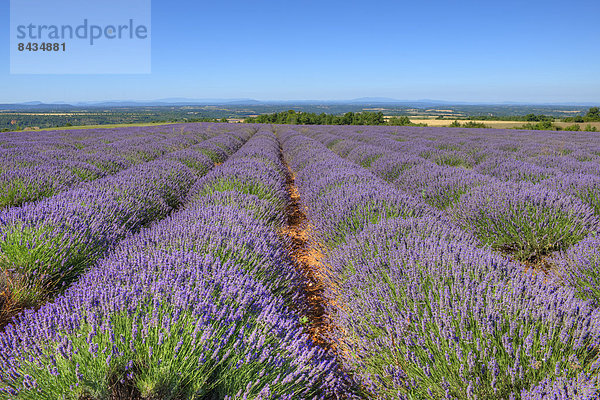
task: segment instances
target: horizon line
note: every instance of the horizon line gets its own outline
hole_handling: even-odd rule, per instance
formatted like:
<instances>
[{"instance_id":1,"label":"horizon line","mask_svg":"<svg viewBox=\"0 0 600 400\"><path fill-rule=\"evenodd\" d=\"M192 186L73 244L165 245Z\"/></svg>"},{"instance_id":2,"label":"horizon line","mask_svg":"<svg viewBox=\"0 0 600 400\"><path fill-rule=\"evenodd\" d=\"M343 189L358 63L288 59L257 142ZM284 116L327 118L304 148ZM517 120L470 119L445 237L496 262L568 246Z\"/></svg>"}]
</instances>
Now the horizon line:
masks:
<instances>
[{"instance_id":1,"label":"horizon line","mask_svg":"<svg viewBox=\"0 0 600 400\"><path fill-rule=\"evenodd\" d=\"M266 104L273 103L350 103L348 102L361 103L399 104L422 103L441 103L453 105L478 105L482 104L491 105L528 105L585 106L595 104L600 104L600 99L596 101L569 101L565 100L547 101L492 100L457 100L435 99L399 99L383 97L364 97L344 99L268 99L246 98L178 98L175 97L171 98L145 99L144 100L134 99L86 100L73 100L69 101L61 100L44 101L38 100L14 101L0 101L0 104L7 105L69 105L73 106L112 103L159 103L172 104L177 103L182 104L207 103L218 104L231 103L257 102Z\"/></svg>"}]
</instances>

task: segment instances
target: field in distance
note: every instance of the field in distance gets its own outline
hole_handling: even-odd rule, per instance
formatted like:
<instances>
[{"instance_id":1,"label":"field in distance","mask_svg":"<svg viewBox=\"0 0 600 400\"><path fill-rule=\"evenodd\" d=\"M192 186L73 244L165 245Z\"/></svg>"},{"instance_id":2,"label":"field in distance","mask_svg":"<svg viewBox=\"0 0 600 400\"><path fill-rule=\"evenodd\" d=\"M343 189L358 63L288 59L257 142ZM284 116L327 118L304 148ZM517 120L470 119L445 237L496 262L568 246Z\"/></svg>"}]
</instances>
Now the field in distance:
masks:
<instances>
[{"instance_id":1,"label":"field in distance","mask_svg":"<svg viewBox=\"0 0 600 400\"><path fill-rule=\"evenodd\" d=\"M483 120L471 120L476 123L482 123L490 128L503 129L515 129L523 126L525 122L521 121L505 121ZM417 118L411 117L410 122L417 124L426 124L432 127L438 127L449 126L454 120L449 118L441 119L418 117ZM600 130L600 122L575 123L563 122L554 122L554 125L563 128L574 125L579 125L582 131L588 124ZM468 121L458 119L463 123Z\"/></svg>"}]
</instances>

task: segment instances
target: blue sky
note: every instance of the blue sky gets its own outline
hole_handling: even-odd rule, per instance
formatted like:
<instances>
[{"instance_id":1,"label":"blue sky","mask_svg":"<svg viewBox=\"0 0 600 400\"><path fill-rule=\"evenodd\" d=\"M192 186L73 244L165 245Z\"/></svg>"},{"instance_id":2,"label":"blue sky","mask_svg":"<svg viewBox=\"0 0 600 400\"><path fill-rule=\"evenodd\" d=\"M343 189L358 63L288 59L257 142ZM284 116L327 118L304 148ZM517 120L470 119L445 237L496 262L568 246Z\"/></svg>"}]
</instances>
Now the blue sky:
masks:
<instances>
[{"instance_id":1,"label":"blue sky","mask_svg":"<svg viewBox=\"0 0 600 400\"><path fill-rule=\"evenodd\" d=\"M198 98L253 98L263 100L318 99L347 99L370 96L404 99L435 99L482 102L522 101L529 102L600 102L600 2L595 0L549 1L383 1L302 1L290 2L270 0L247 1L169 1L153 0L152 5L152 73L139 75L10 75L9 70L9 29L0 30L0 102L41 101L72 101L139 99L144 100L175 97ZM2 0L0 24L9 26L9 0Z\"/></svg>"}]
</instances>

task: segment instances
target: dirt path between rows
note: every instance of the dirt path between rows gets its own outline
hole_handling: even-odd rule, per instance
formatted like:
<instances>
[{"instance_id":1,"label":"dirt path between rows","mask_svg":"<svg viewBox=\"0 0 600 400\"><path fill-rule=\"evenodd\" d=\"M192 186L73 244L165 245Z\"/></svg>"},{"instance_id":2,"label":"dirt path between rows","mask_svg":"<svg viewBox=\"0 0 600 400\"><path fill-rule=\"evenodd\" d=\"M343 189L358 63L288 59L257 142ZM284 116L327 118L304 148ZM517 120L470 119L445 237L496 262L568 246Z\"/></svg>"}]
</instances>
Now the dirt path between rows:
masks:
<instances>
[{"instance_id":1,"label":"dirt path between rows","mask_svg":"<svg viewBox=\"0 0 600 400\"><path fill-rule=\"evenodd\" d=\"M286 185L290 200L286 208L287 226L281 230L280 234L287 239L288 251L294 262L296 269L304 278L302 290L306 296L306 308L302 311L306 320L305 326L308 333L314 341L322 347L335 352L338 347L333 340L334 335L332 333L334 328L326 311L327 306L325 292L325 266L321 261L324 255L313 240L313 228L306 216L306 210L302 205L295 181L295 174L285 160L281 151L281 161L287 169L286 178Z\"/></svg>"},{"instance_id":2,"label":"dirt path between rows","mask_svg":"<svg viewBox=\"0 0 600 400\"><path fill-rule=\"evenodd\" d=\"M353 395L347 394L341 398L353 399L364 398L356 394L362 392L349 373L342 366L344 357L348 356L345 346L340 342L341 335L339 329L333 322L328 312L336 305L335 300L326 295L325 289L330 289L333 284L327 266L323 261L325 257L317 240L314 228L307 216L307 209L303 205L295 180L295 174L283 156L283 149L280 148L281 161L286 169L286 186L289 197L289 202L286 208L287 225L279 232L287 244L288 253L291 257L297 271L303 278L302 291L305 296L305 303L303 308L299 310L304 321L305 330L316 344L328 351L337 359L340 367L340 373L344 374L347 379L346 383Z\"/></svg>"},{"instance_id":3,"label":"dirt path between rows","mask_svg":"<svg viewBox=\"0 0 600 400\"><path fill-rule=\"evenodd\" d=\"M288 250L298 271L304 278L303 290L306 295L307 306L305 312L307 319L306 328L313 340L324 348L335 349L331 334L332 328L331 321L327 317L324 290L324 274L322 261L323 253L312 243L312 227L307 219L305 211L302 207L298 190L295 184L295 175L283 158L282 160L287 169L286 184L290 199L289 203L286 209L287 225L280 233L287 238Z\"/></svg>"}]
</instances>

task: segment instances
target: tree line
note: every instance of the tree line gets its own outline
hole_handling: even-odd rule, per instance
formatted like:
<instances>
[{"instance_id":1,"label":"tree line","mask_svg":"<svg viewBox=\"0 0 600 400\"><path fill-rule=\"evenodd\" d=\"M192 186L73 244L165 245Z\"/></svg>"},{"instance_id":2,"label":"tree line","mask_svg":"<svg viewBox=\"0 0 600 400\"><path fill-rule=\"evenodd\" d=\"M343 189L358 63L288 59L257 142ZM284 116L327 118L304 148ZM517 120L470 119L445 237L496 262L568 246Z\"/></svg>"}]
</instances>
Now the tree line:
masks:
<instances>
[{"instance_id":1,"label":"tree line","mask_svg":"<svg viewBox=\"0 0 600 400\"><path fill-rule=\"evenodd\" d=\"M578 123L591 122L600 122L600 107L591 107L585 114L562 118L562 119L542 114L533 114L504 116L498 115L478 115L466 117L470 120L491 121L520 121L536 123L539 122L554 122L558 120L565 122L574 122ZM547 125L546 123L541 125Z\"/></svg>"},{"instance_id":2,"label":"tree line","mask_svg":"<svg viewBox=\"0 0 600 400\"><path fill-rule=\"evenodd\" d=\"M576 122L580 123L587 122L599 122L600 120L600 108L598 107L591 107L585 115L576 115L578 116L564 118L563 121L568 122Z\"/></svg>"},{"instance_id":3,"label":"tree line","mask_svg":"<svg viewBox=\"0 0 600 400\"><path fill-rule=\"evenodd\" d=\"M494 115L488 115L470 116L466 119L472 120L487 121L513 121L536 122L541 122L548 121L552 122L556 119L554 117L542 114L537 114L529 113L531 114L521 115L502 116Z\"/></svg>"},{"instance_id":4,"label":"tree line","mask_svg":"<svg viewBox=\"0 0 600 400\"><path fill-rule=\"evenodd\" d=\"M309 125L389 125L402 126L413 125L408 117L404 116L398 116L392 117L387 120L382 112L348 112L342 115L336 115L323 113L317 114L318 113L297 112L292 109L287 111L277 112L269 114L265 114L254 117L245 118L244 122L249 123L286 124Z\"/></svg>"}]
</instances>

